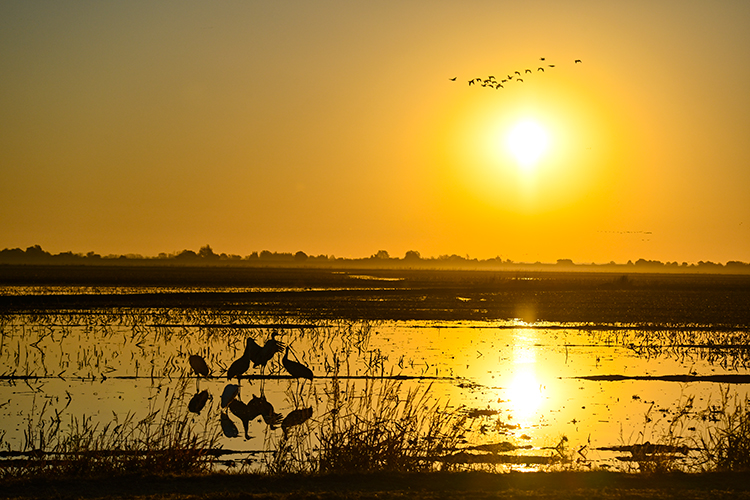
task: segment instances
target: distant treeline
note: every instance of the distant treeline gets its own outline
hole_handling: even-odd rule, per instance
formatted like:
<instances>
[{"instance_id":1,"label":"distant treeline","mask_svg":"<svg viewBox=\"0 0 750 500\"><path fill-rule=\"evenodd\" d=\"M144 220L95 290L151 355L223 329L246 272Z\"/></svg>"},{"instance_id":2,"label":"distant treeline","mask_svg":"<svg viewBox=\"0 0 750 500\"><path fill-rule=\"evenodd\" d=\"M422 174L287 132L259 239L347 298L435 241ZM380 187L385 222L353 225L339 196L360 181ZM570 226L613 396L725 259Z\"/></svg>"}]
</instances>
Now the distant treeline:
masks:
<instances>
[{"instance_id":1,"label":"distant treeline","mask_svg":"<svg viewBox=\"0 0 750 500\"><path fill-rule=\"evenodd\" d=\"M482 260L454 254L425 258L417 251L409 250L403 258L391 257L387 251L381 250L367 258L338 258L332 255L309 255L301 251L294 253L263 251L244 256L214 252L210 245L200 248L198 252L187 250L168 254L162 253L155 257L148 257L136 254L114 255L103 256L94 252L82 253L65 252L53 254L42 249L40 245L34 245L24 250L17 248L0 250L0 264L95 265L179 265L202 266L209 265L236 266L297 267L384 267L483 269L523 269L567 271L571 270L629 272L689 272L733 274L750 274L750 263L730 260L724 264L705 261L694 263L663 262L655 260L640 259L622 264L611 262L605 264L587 263L575 263L570 259L559 259L554 263L533 263L517 262L499 257Z\"/></svg>"}]
</instances>

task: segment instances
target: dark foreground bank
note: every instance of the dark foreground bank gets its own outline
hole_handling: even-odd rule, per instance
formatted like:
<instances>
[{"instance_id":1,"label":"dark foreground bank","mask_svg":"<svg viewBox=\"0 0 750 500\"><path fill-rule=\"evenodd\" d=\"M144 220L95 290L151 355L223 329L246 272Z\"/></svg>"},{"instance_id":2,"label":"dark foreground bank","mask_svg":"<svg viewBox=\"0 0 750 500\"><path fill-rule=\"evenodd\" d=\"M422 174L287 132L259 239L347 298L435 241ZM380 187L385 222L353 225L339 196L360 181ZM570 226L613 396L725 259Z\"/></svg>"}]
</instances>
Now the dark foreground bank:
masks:
<instances>
[{"instance_id":1,"label":"dark foreground bank","mask_svg":"<svg viewBox=\"0 0 750 500\"><path fill-rule=\"evenodd\" d=\"M257 499L337 499L341 498L364 499L470 499L503 498L587 499L595 498L640 499L672 498L695 499L750 498L750 478L746 475L734 473L640 475L602 472L502 473L465 472L460 473L374 474L270 477L253 475L222 475L138 478L128 477L93 480L27 480L0 484L0 498L22 498L26 499L49 498L71 499L120 498L185 499L189 498L216 499L252 498Z\"/></svg>"}]
</instances>

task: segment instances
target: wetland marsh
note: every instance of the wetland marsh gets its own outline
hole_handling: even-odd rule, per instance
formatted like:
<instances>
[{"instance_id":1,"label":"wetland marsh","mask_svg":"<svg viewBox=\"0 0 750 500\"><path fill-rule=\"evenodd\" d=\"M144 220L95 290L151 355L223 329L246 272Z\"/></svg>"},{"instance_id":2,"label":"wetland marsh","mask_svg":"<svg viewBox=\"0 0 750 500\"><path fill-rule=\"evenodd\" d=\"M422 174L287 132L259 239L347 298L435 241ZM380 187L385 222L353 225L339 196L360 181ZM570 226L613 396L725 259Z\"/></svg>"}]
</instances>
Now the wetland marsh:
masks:
<instances>
[{"instance_id":1,"label":"wetland marsh","mask_svg":"<svg viewBox=\"0 0 750 500\"><path fill-rule=\"evenodd\" d=\"M178 450L185 463L173 459L172 472L191 467L201 471L234 470L260 473L469 470L715 470L716 453L707 447L744 415L748 394L750 278L729 276L632 276L388 270L346 272L317 270L239 272L223 281L205 270L183 270L181 279L167 277L175 270L135 272L115 283L110 274L87 270L63 284L53 268L47 276L21 283L6 279L0 299L0 415L4 474L20 471L30 458L44 456L44 468L71 458L70 436L109 436L94 450L100 455L155 454L162 447ZM262 370L252 367L238 380L228 381L225 371L242 353L248 336L262 344L273 335L290 348L292 355L315 373L312 381L291 378L276 355ZM272 408L245 423L219 402L229 383L238 384L240 401L264 400ZM187 359L196 354L204 357L213 375L198 379ZM189 401L206 390L208 398L200 412L188 411Z\"/></svg>"}]
</instances>

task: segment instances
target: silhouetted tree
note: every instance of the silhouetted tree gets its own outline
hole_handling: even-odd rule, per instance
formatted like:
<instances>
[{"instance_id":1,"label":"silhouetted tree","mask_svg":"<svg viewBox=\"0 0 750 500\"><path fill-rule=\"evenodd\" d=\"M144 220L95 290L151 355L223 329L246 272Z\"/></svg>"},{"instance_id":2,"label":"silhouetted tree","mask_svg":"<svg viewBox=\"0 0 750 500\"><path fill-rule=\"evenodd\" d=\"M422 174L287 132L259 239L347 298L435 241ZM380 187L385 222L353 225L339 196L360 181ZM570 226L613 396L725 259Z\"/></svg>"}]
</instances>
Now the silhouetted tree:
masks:
<instances>
[{"instance_id":1,"label":"silhouetted tree","mask_svg":"<svg viewBox=\"0 0 750 500\"><path fill-rule=\"evenodd\" d=\"M0 252L0 260L7 262L11 262L22 261L26 256L23 250L19 248L12 249L5 249Z\"/></svg>"},{"instance_id":2,"label":"silhouetted tree","mask_svg":"<svg viewBox=\"0 0 750 500\"><path fill-rule=\"evenodd\" d=\"M204 245L206 246L200 248L198 255L200 258L213 260L219 258L219 255L215 254L210 245Z\"/></svg>"},{"instance_id":3,"label":"silhouetted tree","mask_svg":"<svg viewBox=\"0 0 750 500\"><path fill-rule=\"evenodd\" d=\"M294 260L297 262L303 262L307 260L308 259L308 255L302 251L299 251L294 254Z\"/></svg>"},{"instance_id":4,"label":"silhouetted tree","mask_svg":"<svg viewBox=\"0 0 750 500\"><path fill-rule=\"evenodd\" d=\"M408 261L417 260L421 260L421 256L420 252L412 250L408 251L407 251L405 255L404 260L410 260Z\"/></svg>"},{"instance_id":5,"label":"silhouetted tree","mask_svg":"<svg viewBox=\"0 0 750 500\"><path fill-rule=\"evenodd\" d=\"M183 250L175 256L175 259L184 260L189 260L196 259L199 257L198 256L194 251L190 250Z\"/></svg>"},{"instance_id":6,"label":"silhouetted tree","mask_svg":"<svg viewBox=\"0 0 750 500\"><path fill-rule=\"evenodd\" d=\"M37 260L45 259L51 257L51 254L45 251L38 245L33 245L35 246L28 247L25 252L28 259Z\"/></svg>"},{"instance_id":7,"label":"silhouetted tree","mask_svg":"<svg viewBox=\"0 0 750 500\"><path fill-rule=\"evenodd\" d=\"M372 255L371 258L376 259L386 260L390 259L389 253L387 251L383 250L379 250L376 254Z\"/></svg>"}]
</instances>

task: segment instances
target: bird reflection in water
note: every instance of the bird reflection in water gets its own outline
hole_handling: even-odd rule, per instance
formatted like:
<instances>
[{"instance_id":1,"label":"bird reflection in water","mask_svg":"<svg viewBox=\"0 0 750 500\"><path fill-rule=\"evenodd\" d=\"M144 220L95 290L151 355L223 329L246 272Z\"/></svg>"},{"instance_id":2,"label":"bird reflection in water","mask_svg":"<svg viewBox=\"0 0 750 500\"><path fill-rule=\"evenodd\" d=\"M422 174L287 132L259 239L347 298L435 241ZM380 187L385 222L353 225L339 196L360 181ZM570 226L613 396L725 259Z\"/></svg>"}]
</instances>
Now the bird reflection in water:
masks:
<instances>
[{"instance_id":1,"label":"bird reflection in water","mask_svg":"<svg viewBox=\"0 0 750 500\"><path fill-rule=\"evenodd\" d=\"M208 390L204 390L196 393L191 399L188 404L188 410L199 415L201 411L205 406L207 402L210 397Z\"/></svg>"},{"instance_id":2,"label":"bird reflection in water","mask_svg":"<svg viewBox=\"0 0 750 500\"><path fill-rule=\"evenodd\" d=\"M201 377L210 378L210 370L205 360L201 355L189 355L188 362L193 372L197 375L196 382L196 394L193 396L188 404L188 411L199 414L210 397L208 390L200 391L200 381Z\"/></svg>"},{"instance_id":3,"label":"bird reflection in water","mask_svg":"<svg viewBox=\"0 0 750 500\"><path fill-rule=\"evenodd\" d=\"M226 412L221 412L220 420L222 431L225 436L229 438L234 438L239 436L239 430Z\"/></svg>"},{"instance_id":4,"label":"bird reflection in water","mask_svg":"<svg viewBox=\"0 0 750 500\"><path fill-rule=\"evenodd\" d=\"M223 410L227 409L232 400L236 398L239 393L239 385L235 384L227 384L224 389L221 396L221 407Z\"/></svg>"},{"instance_id":5,"label":"bird reflection in water","mask_svg":"<svg viewBox=\"0 0 750 500\"><path fill-rule=\"evenodd\" d=\"M229 408L230 412L239 418L243 425L246 441L251 438L248 433L249 423L251 421L260 415L259 411L250 407L238 398L234 398L229 404Z\"/></svg>"},{"instance_id":6,"label":"bird reflection in water","mask_svg":"<svg viewBox=\"0 0 750 500\"><path fill-rule=\"evenodd\" d=\"M282 429L285 435L288 431L289 428L303 424L305 422L311 418L313 413L313 407L297 409L291 411L282 421L281 424Z\"/></svg>"}]
</instances>

